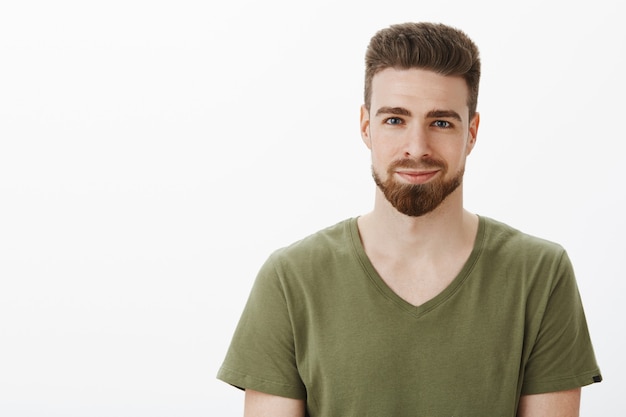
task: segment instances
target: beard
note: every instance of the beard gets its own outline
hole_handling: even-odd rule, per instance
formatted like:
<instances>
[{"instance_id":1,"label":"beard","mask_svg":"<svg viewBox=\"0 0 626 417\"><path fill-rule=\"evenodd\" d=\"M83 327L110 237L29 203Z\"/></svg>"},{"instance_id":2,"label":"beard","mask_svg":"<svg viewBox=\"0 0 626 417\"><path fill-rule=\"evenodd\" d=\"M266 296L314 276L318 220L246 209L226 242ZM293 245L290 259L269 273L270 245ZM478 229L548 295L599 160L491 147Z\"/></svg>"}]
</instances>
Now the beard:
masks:
<instances>
[{"instance_id":1,"label":"beard","mask_svg":"<svg viewBox=\"0 0 626 417\"><path fill-rule=\"evenodd\" d=\"M427 157L423 157L419 161L412 159L403 159L395 161L388 167L386 180L382 181L372 165L372 175L375 182L390 203L401 213L413 217L419 217L432 211L440 205L451 193L457 189L462 182L464 171L464 166L451 178L447 180L445 179L448 169L446 162ZM401 183L394 179L394 172L400 168L429 170L427 169L440 169L440 174L438 178L428 183L422 184L407 184Z\"/></svg>"}]
</instances>

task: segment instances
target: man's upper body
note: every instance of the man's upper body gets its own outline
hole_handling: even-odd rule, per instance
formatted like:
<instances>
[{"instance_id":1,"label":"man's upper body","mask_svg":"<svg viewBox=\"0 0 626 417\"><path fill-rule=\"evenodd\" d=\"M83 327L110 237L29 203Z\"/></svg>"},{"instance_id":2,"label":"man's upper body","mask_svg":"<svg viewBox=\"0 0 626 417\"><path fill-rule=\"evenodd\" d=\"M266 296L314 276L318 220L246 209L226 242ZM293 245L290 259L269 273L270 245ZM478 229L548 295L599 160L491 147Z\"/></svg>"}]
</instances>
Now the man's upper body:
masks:
<instances>
[{"instance_id":1,"label":"man's upper body","mask_svg":"<svg viewBox=\"0 0 626 417\"><path fill-rule=\"evenodd\" d=\"M407 416L412 415L457 416L514 416L521 396L570 390L592 383L599 373L594 357L571 265L566 253L561 246L525 234L494 220L481 216L470 254L447 286L419 305L409 301L388 284L369 257L361 238L358 218L348 219L273 253L260 270L219 377L233 385L281 397L304 400L310 416Z\"/></svg>"},{"instance_id":2,"label":"man's upper body","mask_svg":"<svg viewBox=\"0 0 626 417\"><path fill-rule=\"evenodd\" d=\"M245 416L445 415L578 416L580 387L600 380L571 266L564 250L560 246L531 237L492 220L476 216L464 209L462 181L466 159L475 146L480 118L476 110L480 69L477 47L461 32L441 24L404 24L381 31L372 38L366 57L365 103L361 110L361 137L371 152L372 172L377 188L372 212L334 226L272 255L260 273L218 377L246 390Z\"/></svg>"}]
</instances>

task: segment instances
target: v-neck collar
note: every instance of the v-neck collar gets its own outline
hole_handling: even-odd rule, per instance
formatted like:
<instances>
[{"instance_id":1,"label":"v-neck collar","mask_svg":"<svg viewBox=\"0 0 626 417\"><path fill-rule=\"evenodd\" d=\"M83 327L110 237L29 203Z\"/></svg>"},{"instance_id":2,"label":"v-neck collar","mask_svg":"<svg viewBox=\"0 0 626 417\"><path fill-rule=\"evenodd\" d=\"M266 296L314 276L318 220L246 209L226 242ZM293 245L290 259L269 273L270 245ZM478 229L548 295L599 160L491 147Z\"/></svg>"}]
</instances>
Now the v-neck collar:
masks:
<instances>
[{"instance_id":1,"label":"v-neck collar","mask_svg":"<svg viewBox=\"0 0 626 417\"><path fill-rule=\"evenodd\" d=\"M469 276L484 247L484 243L486 223L484 218L479 216L479 222L473 248L468 258L464 264L461 270L453 280L443 291L424 303L418 306L412 304L405 300L393 291L385 282L375 269L366 253L360 237L357 221L358 217L352 218L349 223L350 234L354 251L356 256L372 284L387 298L399 308L416 317L420 317L434 309L453 296L466 280Z\"/></svg>"}]
</instances>

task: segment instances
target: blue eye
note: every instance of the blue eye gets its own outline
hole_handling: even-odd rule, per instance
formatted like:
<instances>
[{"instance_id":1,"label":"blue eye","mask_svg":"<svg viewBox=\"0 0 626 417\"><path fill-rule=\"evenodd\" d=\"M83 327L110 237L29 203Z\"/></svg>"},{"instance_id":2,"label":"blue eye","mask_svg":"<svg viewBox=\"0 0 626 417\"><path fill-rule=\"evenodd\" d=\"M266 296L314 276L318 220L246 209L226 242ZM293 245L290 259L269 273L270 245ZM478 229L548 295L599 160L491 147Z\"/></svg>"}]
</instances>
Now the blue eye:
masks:
<instances>
[{"instance_id":1,"label":"blue eye","mask_svg":"<svg viewBox=\"0 0 626 417\"><path fill-rule=\"evenodd\" d=\"M385 121L386 124L394 125L398 125L403 123L403 120L399 118L395 117L389 117L391 118L387 118Z\"/></svg>"},{"instance_id":2,"label":"blue eye","mask_svg":"<svg viewBox=\"0 0 626 417\"><path fill-rule=\"evenodd\" d=\"M450 122L442 120L438 120L434 122L433 121L433 125L436 127L441 128L447 128L451 127L451 126Z\"/></svg>"}]
</instances>

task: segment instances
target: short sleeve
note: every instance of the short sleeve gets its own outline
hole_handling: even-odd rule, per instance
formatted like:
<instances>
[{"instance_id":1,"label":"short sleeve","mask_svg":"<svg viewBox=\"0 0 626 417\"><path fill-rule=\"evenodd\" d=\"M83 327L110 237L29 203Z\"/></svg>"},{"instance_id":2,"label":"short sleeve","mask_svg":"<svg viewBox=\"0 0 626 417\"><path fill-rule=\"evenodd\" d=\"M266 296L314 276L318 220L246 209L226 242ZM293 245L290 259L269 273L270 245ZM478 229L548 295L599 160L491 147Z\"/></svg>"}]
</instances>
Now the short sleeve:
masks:
<instances>
[{"instance_id":1,"label":"short sleeve","mask_svg":"<svg viewBox=\"0 0 626 417\"><path fill-rule=\"evenodd\" d=\"M216 378L242 389L251 389L269 394L298 399L306 399L306 391L298 372L296 361L292 323L280 276L275 266L276 260L272 256L262 267L256 279L221 368Z\"/></svg>"},{"instance_id":2,"label":"short sleeve","mask_svg":"<svg viewBox=\"0 0 626 417\"><path fill-rule=\"evenodd\" d=\"M544 393L572 389L598 382L602 379L595 357L579 292L577 286L573 269L567 254L564 251L558 264L556 276L542 317L540 329L525 368L525 375L522 390L522 395Z\"/></svg>"}]
</instances>

